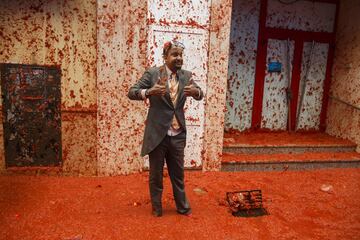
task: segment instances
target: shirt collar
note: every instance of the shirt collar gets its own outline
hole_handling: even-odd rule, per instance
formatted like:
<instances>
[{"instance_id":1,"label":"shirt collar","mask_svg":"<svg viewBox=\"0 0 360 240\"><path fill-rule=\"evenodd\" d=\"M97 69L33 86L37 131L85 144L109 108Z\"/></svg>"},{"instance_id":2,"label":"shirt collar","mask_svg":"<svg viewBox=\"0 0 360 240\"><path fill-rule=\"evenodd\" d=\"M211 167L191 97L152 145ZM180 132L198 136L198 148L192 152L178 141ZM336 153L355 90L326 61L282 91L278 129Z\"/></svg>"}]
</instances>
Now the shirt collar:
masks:
<instances>
[{"instance_id":1,"label":"shirt collar","mask_svg":"<svg viewBox=\"0 0 360 240\"><path fill-rule=\"evenodd\" d=\"M165 63L165 68L167 73L167 77L170 78L172 73L173 73L168 67Z\"/></svg>"}]
</instances>

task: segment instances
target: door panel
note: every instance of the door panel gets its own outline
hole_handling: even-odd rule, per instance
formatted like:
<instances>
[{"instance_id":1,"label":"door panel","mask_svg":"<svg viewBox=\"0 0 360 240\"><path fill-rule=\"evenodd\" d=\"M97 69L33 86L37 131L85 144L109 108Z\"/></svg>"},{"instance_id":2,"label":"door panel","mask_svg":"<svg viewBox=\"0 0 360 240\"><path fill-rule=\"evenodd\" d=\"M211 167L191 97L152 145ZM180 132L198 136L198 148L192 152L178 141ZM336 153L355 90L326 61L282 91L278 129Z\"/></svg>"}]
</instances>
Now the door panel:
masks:
<instances>
[{"instance_id":1,"label":"door panel","mask_svg":"<svg viewBox=\"0 0 360 240\"><path fill-rule=\"evenodd\" d=\"M287 130L287 125L288 111L287 92L289 81L289 75L291 79L292 71L292 66L294 51L294 41L270 39L268 40L267 57L267 68L265 75L262 111L261 128L275 130ZM268 69L270 62L278 62L282 64L281 72L269 72Z\"/></svg>"},{"instance_id":2,"label":"door panel","mask_svg":"<svg viewBox=\"0 0 360 240\"><path fill-rule=\"evenodd\" d=\"M322 106L323 92L324 81L326 76L327 61L328 57L329 44L312 42L305 42L304 45L301 72L301 78L299 90L297 126L296 130L319 130L320 120L320 115Z\"/></svg>"}]
</instances>

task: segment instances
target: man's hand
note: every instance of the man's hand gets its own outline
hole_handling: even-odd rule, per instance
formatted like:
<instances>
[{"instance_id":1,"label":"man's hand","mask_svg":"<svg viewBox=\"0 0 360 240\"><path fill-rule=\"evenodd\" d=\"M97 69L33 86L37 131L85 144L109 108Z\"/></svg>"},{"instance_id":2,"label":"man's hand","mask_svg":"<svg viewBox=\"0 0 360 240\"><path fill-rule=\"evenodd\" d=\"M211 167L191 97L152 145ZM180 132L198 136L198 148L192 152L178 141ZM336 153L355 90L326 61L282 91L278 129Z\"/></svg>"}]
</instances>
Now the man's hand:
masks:
<instances>
[{"instance_id":1,"label":"man's hand","mask_svg":"<svg viewBox=\"0 0 360 240\"><path fill-rule=\"evenodd\" d=\"M166 93L166 87L165 85L155 84L153 87L147 90L148 91L147 94L149 96L164 96Z\"/></svg>"},{"instance_id":2,"label":"man's hand","mask_svg":"<svg viewBox=\"0 0 360 240\"><path fill-rule=\"evenodd\" d=\"M184 89L184 95L187 96L195 97L199 95L199 89L193 85L187 85L189 86L185 86Z\"/></svg>"}]
</instances>

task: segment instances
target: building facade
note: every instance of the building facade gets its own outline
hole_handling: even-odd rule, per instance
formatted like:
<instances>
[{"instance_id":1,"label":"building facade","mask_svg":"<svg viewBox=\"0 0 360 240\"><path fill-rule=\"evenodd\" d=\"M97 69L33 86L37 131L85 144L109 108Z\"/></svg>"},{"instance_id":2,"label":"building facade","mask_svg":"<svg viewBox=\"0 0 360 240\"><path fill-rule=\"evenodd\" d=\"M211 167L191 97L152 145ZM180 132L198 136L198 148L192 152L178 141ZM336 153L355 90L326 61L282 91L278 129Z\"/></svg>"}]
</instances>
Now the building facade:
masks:
<instances>
[{"instance_id":1,"label":"building facade","mask_svg":"<svg viewBox=\"0 0 360 240\"><path fill-rule=\"evenodd\" d=\"M357 22L360 5L349 0L341 1L302 1L284 5L276 0L228 0L166 1L162 0L134 1L111 0L29 1L1 1L1 36L0 63L6 63L57 68L61 74L57 88L61 94L58 110L61 114L61 126L58 131L60 163L55 166L68 175L98 175L103 176L125 174L141 171L147 167L147 159L139 156L147 109L144 103L130 101L127 97L128 88L138 80L147 67L162 64L161 49L164 41L177 39L185 44L184 68L194 72L194 79L205 91L205 99L199 102L189 100L186 107L188 138L185 154L185 167L207 171L220 170L224 130L247 131L255 129L280 130L311 130L326 131L330 134L347 138L360 144L360 99L359 95L360 73L360 31ZM5 126L2 133L0 148L0 169L19 168L27 166L9 166L5 157L11 135ZM3 123L9 121L9 106L3 103ZM269 69L272 64L281 64L281 73ZM292 90L293 97L289 105L286 98L288 89ZM10 79L2 77L2 87ZM5 95L11 96L16 93L6 90ZM15 119L13 124L22 124ZM28 148L35 149L36 143Z\"/></svg>"}]
</instances>

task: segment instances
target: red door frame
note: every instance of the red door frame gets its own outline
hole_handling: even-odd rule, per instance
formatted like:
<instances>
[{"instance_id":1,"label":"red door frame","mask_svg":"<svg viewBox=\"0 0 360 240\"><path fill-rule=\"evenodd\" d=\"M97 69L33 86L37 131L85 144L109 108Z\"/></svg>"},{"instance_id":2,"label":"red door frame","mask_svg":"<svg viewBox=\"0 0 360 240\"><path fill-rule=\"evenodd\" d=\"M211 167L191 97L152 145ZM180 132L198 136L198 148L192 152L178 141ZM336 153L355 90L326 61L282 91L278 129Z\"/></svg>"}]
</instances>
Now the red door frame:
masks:
<instances>
[{"instance_id":1,"label":"red door frame","mask_svg":"<svg viewBox=\"0 0 360 240\"><path fill-rule=\"evenodd\" d=\"M325 130L327 106L328 104L331 79L331 73L333 64L335 45L335 37L339 8L339 0L314 0L312 1L321 2L332 3L336 5L336 12L333 33L304 31L298 30L294 30L266 27L266 21L268 0L261 0L258 39L258 48L256 62L255 82L253 103L252 120L252 130L258 130L261 126L261 122L264 87L264 82L266 71L266 63L268 39L274 39L285 40L289 39L295 41L294 62L292 73L292 80L291 84L292 98L290 105L291 123L287 128L291 131L295 130L297 105L298 103L299 85L300 81L302 55L304 42L308 42L315 41L321 43L329 43L329 48L326 71L324 83L324 87L321 112L320 115L320 132Z\"/></svg>"}]
</instances>

